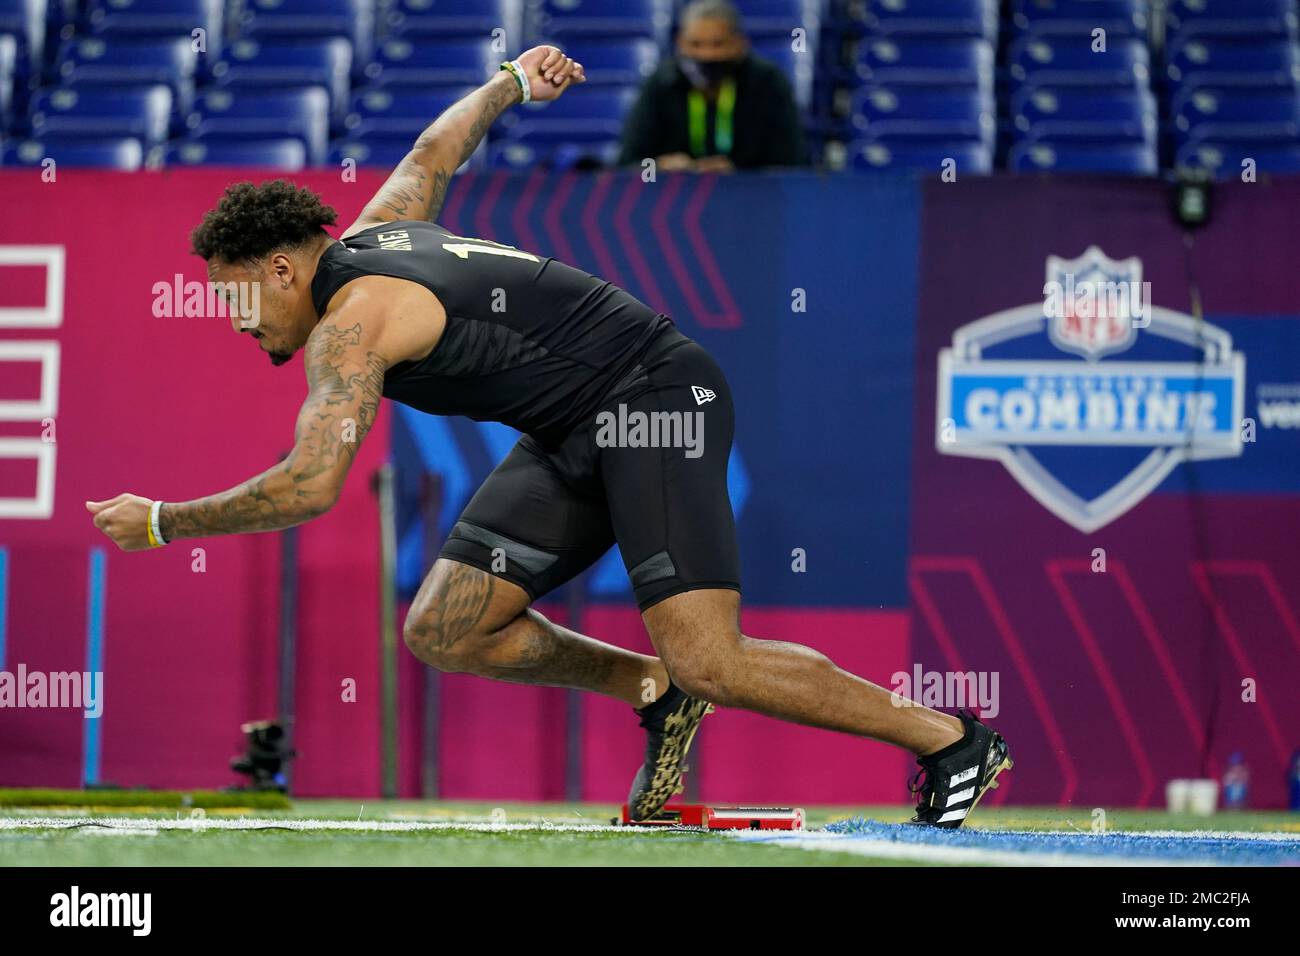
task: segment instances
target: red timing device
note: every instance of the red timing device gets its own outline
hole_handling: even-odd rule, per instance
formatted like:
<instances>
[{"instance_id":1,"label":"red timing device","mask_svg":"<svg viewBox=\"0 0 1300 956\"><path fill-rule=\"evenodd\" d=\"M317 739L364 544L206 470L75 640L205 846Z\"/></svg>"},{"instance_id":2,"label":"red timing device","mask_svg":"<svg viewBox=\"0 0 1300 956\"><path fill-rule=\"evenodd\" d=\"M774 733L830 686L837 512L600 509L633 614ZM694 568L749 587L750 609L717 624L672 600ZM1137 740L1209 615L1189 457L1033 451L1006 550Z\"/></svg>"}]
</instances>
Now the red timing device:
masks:
<instances>
[{"instance_id":1,"label":"red timing device","mask_svg":"<svg viewBox=\"0 0 1300 956\"><path fill-rule=\"evenodd\" d=\"M701 805L667 805L651 819L633 821L630 817L628 805L623 805L620 817L611 821L614 825L643 826L691 827L714 830L729 829L764 830L804 830L804 810L800 808L744 807L712 807Z\"/></svg>"}]
</instances>

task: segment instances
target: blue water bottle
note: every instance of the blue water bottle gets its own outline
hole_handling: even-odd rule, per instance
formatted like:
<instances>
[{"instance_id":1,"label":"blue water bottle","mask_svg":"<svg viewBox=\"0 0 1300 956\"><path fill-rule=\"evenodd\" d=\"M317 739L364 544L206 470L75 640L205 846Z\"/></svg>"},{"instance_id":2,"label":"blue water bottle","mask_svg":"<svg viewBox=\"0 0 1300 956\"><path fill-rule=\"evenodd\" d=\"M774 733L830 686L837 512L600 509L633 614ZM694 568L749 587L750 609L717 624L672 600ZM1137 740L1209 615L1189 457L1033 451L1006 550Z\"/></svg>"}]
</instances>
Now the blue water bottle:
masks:
<instances>
[{"instance_id":1,"label":"blue water bottle","mask_svg":"<svg viewBox=\"0 0 1300 956\"><path fill-rule=\"evenodd\" d=\"M1246 809L1248 802L1249 780L1249 771L1244 761L1244 755L1240 752L1234 752L1230 757L1223 778L1223 797L1225 809L1237 810Z\"/></svg>"}]
</instances>

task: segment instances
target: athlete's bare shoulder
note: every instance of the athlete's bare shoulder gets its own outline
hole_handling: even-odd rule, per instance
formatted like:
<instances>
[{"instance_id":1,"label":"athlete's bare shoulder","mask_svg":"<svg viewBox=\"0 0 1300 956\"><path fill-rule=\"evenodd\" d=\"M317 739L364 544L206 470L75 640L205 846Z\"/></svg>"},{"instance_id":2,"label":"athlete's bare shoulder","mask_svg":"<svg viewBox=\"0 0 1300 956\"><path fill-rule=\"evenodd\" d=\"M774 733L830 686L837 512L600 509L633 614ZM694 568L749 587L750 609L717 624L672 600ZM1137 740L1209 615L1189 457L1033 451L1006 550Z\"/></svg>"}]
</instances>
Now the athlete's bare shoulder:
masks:
<instances>
[{"instance_id":1,"label":"athlete's bare shoulder","mask_svg":"<svg viewBox=\"0 0 1300 956\"><path fill-rule=\"evenodd\" d=\"M436 296L427 288L412 280L380 275L369 275L356 278L342 286L330 300L321 319L320 326L339 324L349 328L356 324L363 325L391 364L406 361L417 361L429 355L440 340L446 325L446 311Z\"/></svg>"}]
</instances>

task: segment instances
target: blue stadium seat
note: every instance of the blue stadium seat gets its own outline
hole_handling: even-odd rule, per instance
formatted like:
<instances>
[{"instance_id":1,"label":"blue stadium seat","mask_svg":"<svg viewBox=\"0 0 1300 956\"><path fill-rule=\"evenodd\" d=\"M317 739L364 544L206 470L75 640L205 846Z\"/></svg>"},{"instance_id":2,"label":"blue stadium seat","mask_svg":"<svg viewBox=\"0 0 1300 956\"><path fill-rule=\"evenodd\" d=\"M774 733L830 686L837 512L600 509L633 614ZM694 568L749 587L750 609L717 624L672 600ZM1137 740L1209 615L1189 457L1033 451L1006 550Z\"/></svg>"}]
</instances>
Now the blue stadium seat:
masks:
<instances>
[{"instance_id":1,"label":"blue stadium seat","mask_svg":"<svg viewBox=\"0 0 1300 956\"><path fill-rule=\"evenodd\" d=\"M1154 142L1157 126L1157 109L1155 99L1150 90L1096 90L1088 88L1032 88L1019 92L1012 101L1012 118L1017 139L1026 141L1103 140Z\"/></svg>"},{"instance_id":2,"label":"blue stadium seat","mask_svg":"<svg viewBox=\"0 0 1300 956\"><path fill-rule=\"evenodd\" d=\"M868 33L882 36L981 37L992 40L996 38L998 25L996 5L987 3L983 0L890 0L886 2L872 0L867 6L863 20Z\"/></svg>"},{"instance_id":3,"label":"blue stadium seat","mask_svg":"<svg viewBox=\"0 0 1300 956\"><path fill-rule=\"evenodd\" d=\"M192 100L197 57L190 36L139 40L116 37L91 36L67 41L60 47L55 71L63 85L78 86L166 84L171 90L178 109L186 110Z\"/></svg>"},{"instance_id":4,"label":"blue stadium seat","mask_svg":"<svg viewBox=\"0 0 1300 956\"><path fill-rule=\"evenodd\" d=\"M345 113L350 85L349 74L352 62L352 50L349 41L340 37L301 41L240 39L229 43L220 62L214 66L213 75L219 85L240 89L298 88L306 86L320 86L329 93L331 114L339 122Z\"/></svg>"},{"instance_id":5,"label":"blue stadium seat","mask_svg":"<svg viewBox=\"0 0 1300 956\"><path fill-rule=\"evenodd\" d=\"M349 139L367 142L375 138L395 140L406 144L407 151L415 140L434 119L462 97L471 91L474 87L432 89L423 91L398 87L380 87L357 91L352 98L345 124Z\"/></svg>"},{"instance_id":6,"label":"blue stadium seat","mask_svg":"<svg viewBox=\"0 0 1300 956\"><path fill-rule=\"evenodd\" d=\"M1013 22L1018 30L1039 35L1065 34L1077 36L1090 36L1094 29L1104 29L1108 36L1143 36L1147 28L1148 18L1148 0L1015 0L1013 8Z\"/></svg>"},{"instance_id":7,"label":"blue stadium seat","mask_svg":"<svg viewBox=\"0 0 1300 956\"><path fill-rule=\"evenodd\" d=\"M807 110L811 102L813 89L816 59L811 45L805 52L798 52L793 49L789 38L773 37L752 41L752 53L778 66L790 82L796 103L803 109Z\"/></svg>"},{"instance_id":8,"label":"blue stadium seat","mask_svg":"<svg viewBox=\"0 0 1300 956\"><path fill-rule=\"evenodd\" d=\"M1189 143L1179 150L1176 161L1177 168L1204 169L1220 179L1233 179L1241 177L1245 169L1243 162L1253 160L1256 173L1291 174L1300 174L1300 145L1279 145L1238 143L1226 144L1207 142Z\"/></svg>"},{"instance_id":9,"label":"blue stadium seat","mask_svg":"<svg viewBox=\"0 0 1300 956\"><path fill-rule=\"evenodd\" d=\"M200 28L205 31L206 52L214 56L219 54L223 31L223 0L92 0L88 15L88 22L92 31L100 35L132 38L193 36L193 31Z\"/></svg>"},{"instance_id":10,"label":"blue stadium seat","mask_svg":"<svg viewBox=\"0 0 1300 956\"><path fill-rule=\"evenodd\" d=\"M569 42L538 40L539 43L552 42L583 65L588 86L621 86L638 85L656 69L660 58L659 48L654 41L644 37L620 38L598 38L578 37Z\"/></svg>"},{"instance_id":11,"label":"blue stadium seat","mask_svg":"<svg viewBox=\"0 0 1300 956\"><path fill-rule=\"evenodd\" d=\"M337 166L346 159L353 159L357 165L380 167L391 170L401 162L413 146L413 140L392 138L373 137L366 140L348 138L335 141L329 146L328 165ZM486 162L487 146L485 141L457 171L483 168Z\"/></svg>"},{"instance_id":12,"label":"blue stadium seat","mask_svg":"<svg viewBox=\"0 0 1300 956\"><path fill-rule=\"evenodd\" d=\"M1189 40L1168 51L1167 76L1172 85L1182 91L1205 87L1252 87L1256 88L1293 87L1300 83L1300 47L1290 41L1240 42Z\"/></svg>"},{"instance_id":13,"label":"blue stadium seat","mask_svg":"<svg viewBox=\"0 0 1300 956\"><path fill-rule=\"evenodd\" d=\"M167 138L173 103L171 90L164 84L143 87L75 88L61 87L39 90L30 102L29 115L33 138L112 138L129 137L141 140L146 146L160 143Z\"/></svg>"},{"instance_id":14,"label":"blue stadium seat","mask_svg":"<svg viewBox=\"0 0 1300 956\"><path fill-rule=\"evenodd\" d=\"M542 144L508 141L493 145L488 152L487 164L490 168L513 170L524 170L541 167L557 170L613 166L617 162L620 146L618 139L609 139L578 143L568 142Z\"/></svg>"},{"instance_id":15,"label":"blue stadium seat","mask_svg":"<svg viewBox=\"0 0 1300 956\"><path fill-rule=\"evenodd\" d=\"M649 38L662 46L666 41L672 18L672 0L540 0L534 20L534 30L564 44L577 37L629 37L640 36Z\"/></svg>"},{"instance_id":16,"label":"blue stadium seat","mask_svg":"<svg viewBox=\"0 0 1300 956\"><path fill-rule=\"evenodd\" d=\"M428 87L444 85L480 85L498 68L504 57L492 50L492 39L453 38L434 43L395 39L380 44L375 60L364 67L364 75L372 84Z\"/></svg>"},{"instance_id":17,"label":"blue stadium seat","mask_svg":"<svg viewBox=\"0 0 1300 956\"><path fill-rule=\"evenodd\" d=\"M191 138L203 141L299 139L305 147L309 164L317 164L323 161L328 146L329 124L329 97L323 88L312 86L297 89L253 90L216 88L204 91L196 98L195 107L187 122Z\"/></svg>"},{"instance_id":18,"label":"blue stadium seat","mask_svg":"<svg viewBox=\"0 0 1300 956\"><path fill-rule=\"evenodd\" d=\"M1297 29L1297 0L1169 0L1167 35L1171 44L1193 38L1239 38L1256 40L1271 37L1295 39Z\"/></svg>"},{"instance_id":19,"label":"blue stadium seat","mask_svg":"<svg viewBox=\"0 0 1300 956\"><path fill-rule=\"evenodd\" d=\"M1138 143L1019 143L1012 147L1008 159L1008 168L1016 173L1052 172L1109 174L1143 176L1155 176L1159 167L1154 145Z\"/></svg>"},{"instance_id":20,"label":"blue stadium seat","mask_svg":"<svg viewBox=\"0 0 1300 956\"><path fill-rule=\"evenodd\" d=\"M1255 143L1300 144L1300 95L1295 90L1266 92L1254 91L1213 90L1208 88L1194 91L1179 98L1172 110L1172 124L1180 144L1211 141L1221 144L1243 142Z\"/></svg>"},{"instance_id":21,"label":"blue stadium seat","mask_svg":"<svg viewBox=\"0 0 1300 956\"><path fill-rule=\"evenodd\" d=\"M964 175L984 175L993 171L993 148L989 144L968 140L952 142L896 142L856 141L849 145L850 168L856 171L875 172L904 170L940 174L949 160L955 162L954 170L958 178Z\"/></svg>"},{"instance_id":22,"label":"blue stadium seat","mask_svg":"<svg viewBox=\"0 0 1300 956\"><path fill-rule=\"evenodd\" d=\"M524 48L521 42L522 30L522 0L392 0L385 13L388 36L393 37L475 37L494 37L494 30L504 29L508 52L516 54Z\"/></svg>"},{"instance_id":23,"label":"blue stadium seat","mask_svg":"<svg viewBox=\"0 0 1300 956\"><path fill-rule=\"evenodd\" d=\"M805 36L811 42L820 31L822 3L818 0L737 0L736 5L740 12L744 31L751 39L780 38L789 43L792 38L792 31L797 28L805 30Z\"/></svg>"},{"instance_id":24,"label":"blue stadium seat","mask_svg":"<svg viewBox=\"0 0 1300 956\"><path fill-rule=\"evenodd\" d=\"M850 119L864 141L955 141L970 140L992 145L996 130L994 101L990 95L976 90L914 88L864 88L854 92Z\"/></svg>"},{"instance_id":25,"label":"blue stadium seat","mask_svg":"<svg viewBox=\"0 0 1300 956\"><path fill-rule=\"evenodd\" d=\"M43 55L46 24L46 0L0 0L0 34L13 36L16 42L18 63L21 67L20 75L27 76L37 72Z\"/></svg>"},{"instance_id":26,"label":"blue stadium seat","mask_svg":"<svg viewBox=\"0 0 1300 956\"><path fill-rule=\"evenodd\" d=\"M584 89L579 86L555 102L523 105L505 116L504 132L510 140L534 144L567 142L586 143L618 138L623 124L623 119L637 91L631 88L608 88Z\"/></svg>"},{"instance_id":27,"label":"blue stadium seat","mask_svg":"<svg viewBox=\"0 0 1300 956\"><path fill-rule=\"evenodd\" d=\"M867 38L857 45L855 71L858 78L869 84L885 86L966 86L992 91L994 76L994 50L989 41L979 38L949 40L920 38Z\"/></svg>"},{"instance_id":28,"label":"blue stadium seat","mask_svg":"<svg viewBox=\"0 0 1300 956\"><path fill-rule=\"evenodd\" d=\"M240 36L256 39L293 39L339 37L347 39L351 45L358 64L368 61L373 51L375 28L375 0L244 0L238 20Z\"/></svg>"},{"instance_id":29,"label":"blue stadium seat","mask_svg":"<svg viewBox=\"0 0 1300 956\"><path fill-rule=\"evenodd\" d=\"M1148 87L1150 78L1150 54L1145 42L1137 39L1114 38L1108 42L1106 52L1093 52L1091 38L1085 35L1064 37L1024 36L1012 45L1009 56L1011 78L1021 85L1040 86Z\"/></svg>"},{"instance_id":30,"label":"blue stadium seat","mask_svg":"<svg viewBox=\"0 0 1300 956\"><path fill-rule=\"evenodd\" d=\"M378 140L364 141L348 139L336 141L330 145L327 161L330 166L338 167L345 159L351 159L359 166L371 166L393 169L401 162L412 147L413 143L394 140Z\"/></svg>"},{"instance_id":31,"label":"blue stadium seat","mask_svg":"<svg viewBox=\"0 0 1300 956\"><path fill-rule=\"evenodd\" d=\"M40 167L47 158L53 159L59 166L135 171L141 168L144 160L144 149L138 140L131 138L93 139L73 139L52 138L45 140L20 140L5 145L1 166Z\"/></svg>"},{"instance_id":32,"label":"blue stadium seat","mask_svg":"<svg viewBox=\"0 0 1300 956\"><path fill-rule=\"evenodd\" d=\"M303 169L307 160L306 148L301 140L291 138L260 140L228 140L224 139L175 141L152 151L146 164L151 168L178 166L221 166L258 167L293 172Z\"/></svg>"}]
</instances>

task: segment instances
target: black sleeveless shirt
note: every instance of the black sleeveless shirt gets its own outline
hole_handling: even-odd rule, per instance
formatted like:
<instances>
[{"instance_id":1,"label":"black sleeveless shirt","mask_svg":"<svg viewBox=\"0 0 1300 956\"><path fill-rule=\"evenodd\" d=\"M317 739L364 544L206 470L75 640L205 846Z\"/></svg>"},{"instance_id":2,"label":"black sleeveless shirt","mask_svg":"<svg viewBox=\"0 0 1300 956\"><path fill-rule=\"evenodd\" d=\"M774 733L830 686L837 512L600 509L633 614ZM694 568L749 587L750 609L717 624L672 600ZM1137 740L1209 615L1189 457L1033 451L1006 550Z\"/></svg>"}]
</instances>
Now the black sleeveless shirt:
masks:
<instances>
[{"instance_id":1,"label":"black sleeveless shirt","mask_svg":"<svg viewBox=\"0 0 1300 956\"><path fill-rule=\"evenodd\" d=\"M618 287L565 264L486 240L456 236L435 223L403 221L376 225L325 249L310 288L317 313L322 316L331 298L345 284L364 275L381 275L415 281L435 294L447 313L444 334L430 355L419 361L397 363L386 372L383 396L428 413L504 422L551 448L596 413L603 398L628 374L652 342L673 323Z\"/></svg>"}]
</instances>

